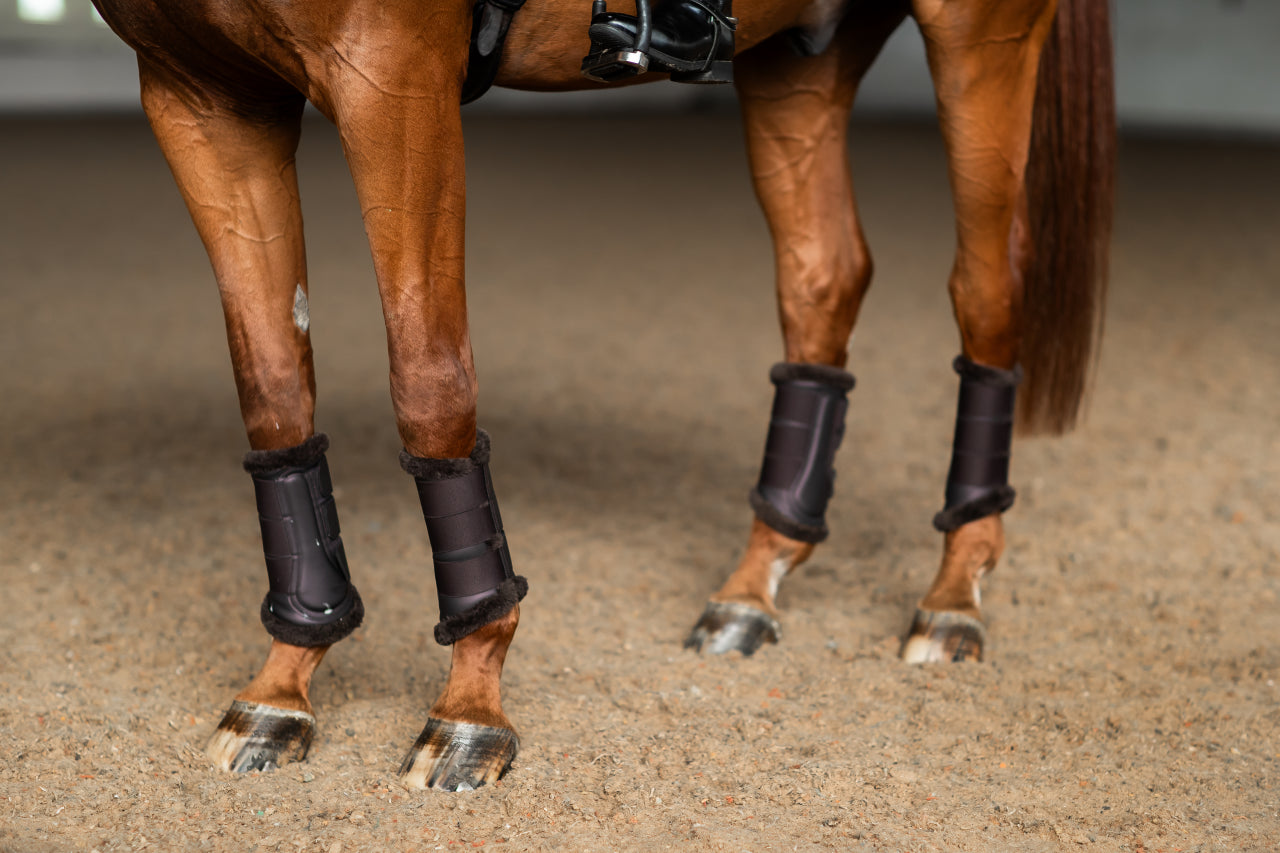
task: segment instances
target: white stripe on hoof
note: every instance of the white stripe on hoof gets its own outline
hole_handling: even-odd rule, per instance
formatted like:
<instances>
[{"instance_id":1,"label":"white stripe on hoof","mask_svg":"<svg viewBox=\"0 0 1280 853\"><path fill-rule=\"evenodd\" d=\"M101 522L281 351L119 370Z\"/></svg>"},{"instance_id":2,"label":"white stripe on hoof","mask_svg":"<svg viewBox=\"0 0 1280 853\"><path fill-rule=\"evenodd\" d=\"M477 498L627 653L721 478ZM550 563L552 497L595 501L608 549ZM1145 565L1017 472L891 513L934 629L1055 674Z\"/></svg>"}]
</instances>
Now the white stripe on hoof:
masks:
<instances>
[{"instance_id":1,"label":"white stripe on hoof","mask_svg":"<svg viewBox=\"0 0 1280 853\"><path fill-rule=\"evenodd\" d=\"M431 717L402 764L399 773L402 783L409 788L442 790L451 792L470 791L498 780L508 770L518 751L519 741L515 732L508 729L440 719Z\"/></svg>"},{"instance_id":2,"label":"white stripe on hoof","mask_svg":"<svg viewBox=\"0 0 1280 853\"><path fill-rule=\"evenodd\" d=\"M205 753L222 770L239 773L272 770L291 762L304 760L314 735L316 719L308 713L238 700L233 702L206 747Z\"/></svg>"},{"instance_id":3,"label":"white stripe on hoof","mask_svg":"<svg viewBox=\"0 0 1280 853\"><path fill-rule=\"evenodd\" d=\"M684 647L717 655L737 650L744 655L751 655L766 643L778 643L781 631L777 620L759 608L737 602L712 602L708 603L702 615L685 642Z\"/></svg>"},{"instance_id":4,"label":"white stripe on hoof","mask_svg":"<svg viewBox=\"0 0 1280 853\"><path fill-rule=\"evenodd\" d=\"M958 662L971 661L978 662L982 660L987 640L985 627L981 621L962 613L946 611L931 611L917 609L910 631L900 650L899 656L904 662L914 664L938 662Z\"/></svg>"}]
</instances>

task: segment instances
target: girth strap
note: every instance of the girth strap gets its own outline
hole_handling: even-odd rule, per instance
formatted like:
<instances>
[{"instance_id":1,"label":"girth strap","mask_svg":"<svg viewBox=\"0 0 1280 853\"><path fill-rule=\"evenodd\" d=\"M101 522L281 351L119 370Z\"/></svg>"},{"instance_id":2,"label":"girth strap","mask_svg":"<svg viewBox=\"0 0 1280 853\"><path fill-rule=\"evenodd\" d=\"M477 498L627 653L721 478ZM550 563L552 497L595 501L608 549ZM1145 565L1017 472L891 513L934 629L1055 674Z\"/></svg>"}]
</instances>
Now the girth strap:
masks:
<instances>
[{"instance_id":1,"label":"girth strap","mask_svg":"<svg viewBox=\"0 0 1280 853\"><path fill-rule=\"evenodd\" d=\"M501 62L503 48L511 20L524 4L525 0L480 0L474 5L467 73L462 90L461 103L465 105L478 99L492 86Z\"/></svg>"}]
</instances>

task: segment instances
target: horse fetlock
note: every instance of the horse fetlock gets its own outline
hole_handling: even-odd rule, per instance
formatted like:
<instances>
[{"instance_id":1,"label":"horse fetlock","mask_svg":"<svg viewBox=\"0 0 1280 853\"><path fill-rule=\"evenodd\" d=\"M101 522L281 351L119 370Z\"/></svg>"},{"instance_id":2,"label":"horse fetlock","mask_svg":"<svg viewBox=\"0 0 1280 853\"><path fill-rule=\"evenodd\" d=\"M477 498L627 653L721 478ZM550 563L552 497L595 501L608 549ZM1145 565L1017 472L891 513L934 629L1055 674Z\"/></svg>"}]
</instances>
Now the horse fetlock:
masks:
<instances>
[{"instance_id":1,"label":"horse fetlock","mask_svg":"<svg viewBox=\"0 0 1280 853\"><path fill-rule=\"evenodd\" d=\"M994 569L1004 551L1005 541L1002 516L998 514L992 514L969 523L946 534L944 550L943 567L957 570L965 577L976 581Z\"/></svg>"},{"instance_id":2,"label":"horse fetlock","mask_svg":"<svg viewBox=\"0 0 1280 853\"><path fill-rule=\"evenodd\" d=\"M456 655L445 690L428 711L431 718L488 727L514 730L514 726L501 707L500 669L496 672L488 672L463 666Z\"/></svg>"},{"instance_id":3,"label":"horse fetlock","mask_svg":"<svg viewBox=\"0 0 1280 853\"><path fill-rule=\"evenodd\" d=\"M500 680L506 656L518 624L519 605L515 605L510 611L457 640L452 647L452 660L449 678L441 698L431 710L437 716L492 724L489 720L477 719L465 712L468 708L486 709L481 714L498 714L503 725L509 725L501 711L500 692Z\"/></svg>"},{"instance_id":4,"label":"horse fetlock","mask_svg":"<svg viewBox=\"0 0 1280 853\"><path fill-rule=\"evenodd\" d=\"M712 602L745 604L765 612L771 616L776 616L775 599L782 580L812 554L815 545L790 539L756 518L753 522L747 549L737 567L717 592L710 598Z\"/></svg>"},{"instance_id":5,"label":"horse fetlock","mask_svg":"<svg viewBox=\"0 0 1280 853\"><path fill-rule=\"evenodd\" d=\"M814 545L788 538L757 518L753 523L747 550L738 566L709 602L684 643L685 648L718 654L736 650L749 656L766 643L778 643L781 633L775 601L780 581L813 553Z\"/></svg>"},{"instance_id":6,"label":"horse fetlock","mask_svg":"<svg viewBox=\"0 0 1280 853\"><path fill-rule=\"evenodd\" d=\"M943 558L940 568L928 592L921 601L920 607L929 610L967 613L975 618L980 618L980 581L995 568L1004 548L1003 524L999 515L991 515L965 525L947 534Z\"/></svg>"}]
</instances>

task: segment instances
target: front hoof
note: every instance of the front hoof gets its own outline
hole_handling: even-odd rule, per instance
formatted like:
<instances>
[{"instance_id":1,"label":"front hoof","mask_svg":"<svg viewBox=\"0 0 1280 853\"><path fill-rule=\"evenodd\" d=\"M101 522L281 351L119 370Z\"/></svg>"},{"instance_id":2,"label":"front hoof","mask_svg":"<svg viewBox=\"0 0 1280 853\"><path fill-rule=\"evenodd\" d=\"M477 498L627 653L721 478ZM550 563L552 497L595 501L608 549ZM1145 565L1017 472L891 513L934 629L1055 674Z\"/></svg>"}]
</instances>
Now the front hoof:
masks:
<instances>
[{"instance_id":1,"label":"front hoof","mask_svg":"<svg viewBox=\"0 0 1280 853\"><path fill-rule=\"evenodd\" d=\"M917 609L911 628L900 650L900 657L904 662L911 663L982 661L986 640L986 631L981 621L965 614L945 611L930 611Z\"/></svg>"},{"instance_id":2,"label":"front hoof","mask_svg":"<svg viewBox=\"0 0 1280 853\"><path fill-rule=\"evenodd\" d=\"M293 761L300 761L304 759L311 744L315 729L315 718L307 713L237 700L233 702L206 748L206 753L220 769L237 773L272 770Z\"/></svg>"},{"instance_id":3,"label":"front hoof","mask_svg":"<svg viewBox=\"0 0 1280 853\"><path fill-rule=\"evenodd\" d=\"M685 648L721 654L736 650L745 655L751 655L765 643L777 643L781 632L778 622L768 614L757 608L743 603L711 601L684 643Z\"/></svg>"},{"instance_id":4,"label":"front hoof","mask_svg":"<svg viewBox=\"0 0 1280 853\"><path fill-rule=\"evenodd\" d=\"M508 729L440 719L431 717L400 767L399 774L403 783L410 788L443 790L452 792L473 790L501 778L509 768L518 751L519 742L516 733Z\"/></svg>"}]
</instances>

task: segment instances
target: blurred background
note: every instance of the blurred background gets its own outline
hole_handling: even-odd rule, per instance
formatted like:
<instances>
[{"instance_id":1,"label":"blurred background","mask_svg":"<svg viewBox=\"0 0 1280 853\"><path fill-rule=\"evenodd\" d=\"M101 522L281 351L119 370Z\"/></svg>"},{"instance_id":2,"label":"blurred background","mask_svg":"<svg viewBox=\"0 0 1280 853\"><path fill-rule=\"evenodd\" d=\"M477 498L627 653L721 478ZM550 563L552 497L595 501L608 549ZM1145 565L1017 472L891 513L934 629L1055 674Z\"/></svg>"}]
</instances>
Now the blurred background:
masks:
<instances>
[{"instance_id":1,"label":"blurred background","mask_svg":"<svg viewBox=\"0 0 1280 853\"><path fill-rule=\"evenodd\" d=\"M1272 0L1117 0L1114 9L1119 114L1124 127L1134 130L1161 129L1280 134L1280 4ZM137 110L137 86L132 54L106 27L88 0L0 0L0 112ZM615 111L732 108L733 94L729 86L718 89L665 85L634 88L621 92L552 95L494 91L467 109L472 112L599 110ZM859 116L928 117L933 113L932 94L919 35L909 22L895 35L865 82L859 97Z\"/></svg>"}]
</instances>

